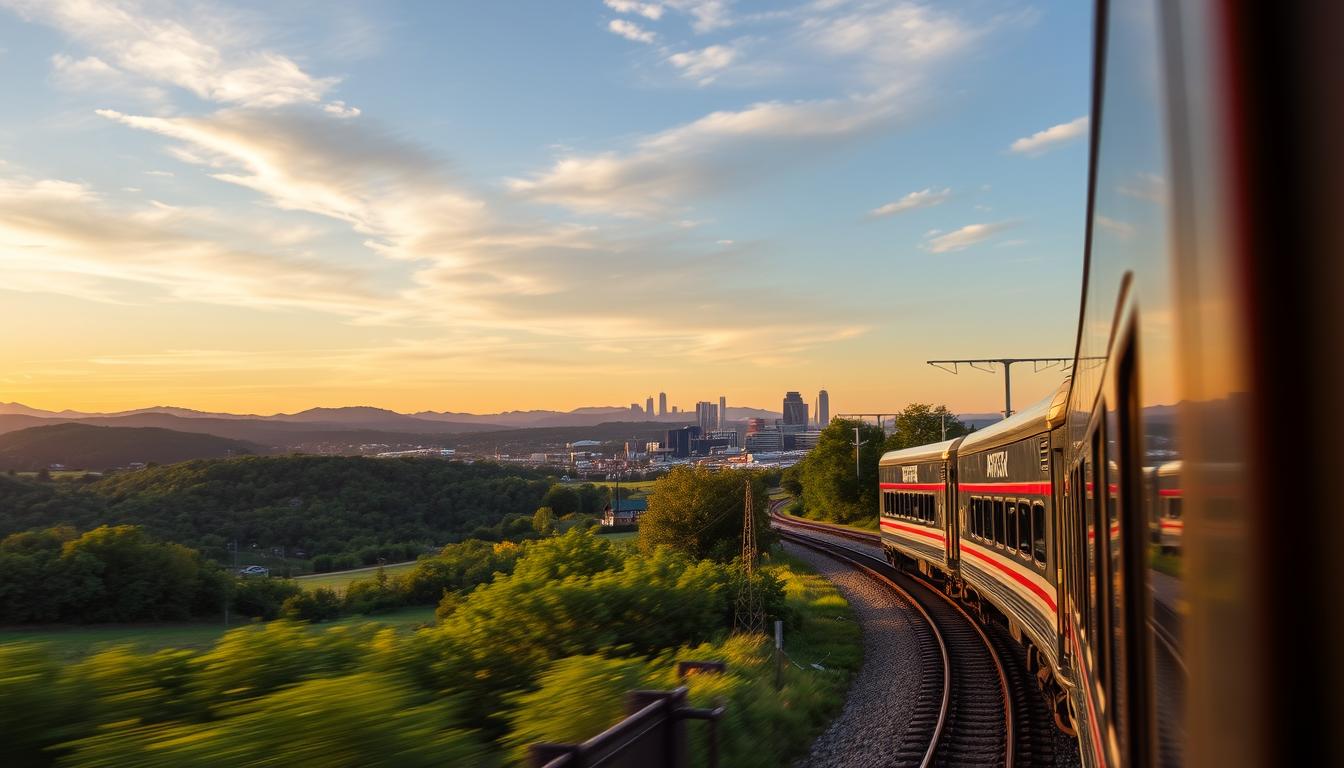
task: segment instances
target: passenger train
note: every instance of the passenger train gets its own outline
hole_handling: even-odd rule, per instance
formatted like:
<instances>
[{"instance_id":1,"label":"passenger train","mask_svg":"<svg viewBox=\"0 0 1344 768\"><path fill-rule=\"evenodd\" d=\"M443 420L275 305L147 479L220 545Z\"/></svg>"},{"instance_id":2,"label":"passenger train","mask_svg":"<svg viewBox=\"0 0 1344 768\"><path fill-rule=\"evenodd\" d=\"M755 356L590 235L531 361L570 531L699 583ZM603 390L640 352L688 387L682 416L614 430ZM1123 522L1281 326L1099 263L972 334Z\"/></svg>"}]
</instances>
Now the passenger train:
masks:
<instances>
[{"instance_id":1,"label":"passenger train","mask_svg":"<svg viewBox=\"0 0 1344 768\"><path fill-rule=\"evenodd\" d=\"M1344 3L1257 3L1250 0L1101 0L1096 10L1083 284L1071 374L1050 397L989 427L949 441L887 453L879 464L880 529L887 558L944 586L1019 639L1062 728L1075 735L1087 766L1344 765L1344 655L1337 652L1344 614L1344 521L1336 479L1344 465L1344 75Z\"/></svg>"}]
</instances>

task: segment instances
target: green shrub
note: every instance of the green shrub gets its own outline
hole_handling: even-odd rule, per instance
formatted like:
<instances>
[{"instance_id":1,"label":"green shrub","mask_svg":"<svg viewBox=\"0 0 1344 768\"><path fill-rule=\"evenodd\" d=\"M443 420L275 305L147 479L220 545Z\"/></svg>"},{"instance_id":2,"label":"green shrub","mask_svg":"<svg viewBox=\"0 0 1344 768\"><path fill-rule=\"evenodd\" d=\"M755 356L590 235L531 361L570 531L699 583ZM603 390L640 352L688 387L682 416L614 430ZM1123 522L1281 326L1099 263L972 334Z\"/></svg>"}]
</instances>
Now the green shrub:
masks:
<instances>
[{"instance_id":1,"label":"green shrub","mask_svg":"<svg viewBox=\"0 0 1344 768\"><path fill-rule=\"evenodd\" d=\"M320 587L311 591L302 591L286 599L282 605L281 614L284 618L314 622L322 622L339 618L342 613L342 598L332 588Z\"/></svg>"}]
</instances>

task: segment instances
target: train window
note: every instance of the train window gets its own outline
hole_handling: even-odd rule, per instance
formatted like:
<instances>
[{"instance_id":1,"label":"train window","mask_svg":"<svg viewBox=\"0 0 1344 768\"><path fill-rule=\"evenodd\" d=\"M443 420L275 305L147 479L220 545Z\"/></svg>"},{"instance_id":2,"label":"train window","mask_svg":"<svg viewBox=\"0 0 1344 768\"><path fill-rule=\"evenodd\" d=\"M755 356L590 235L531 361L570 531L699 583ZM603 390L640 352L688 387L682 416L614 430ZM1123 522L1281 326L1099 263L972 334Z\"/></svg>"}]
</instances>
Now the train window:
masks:
<instances>
[{"instance_id":1,"label":"train window","mask_svg":"<svg viewBox=\"0 0 1344 768\"><path fill-rule=\"evenodd\" d=\"M935 507L934 503L935 499L932 495L924 495L925 509L925 520L931 524L935 522Z\"/></svg>"},{"instance_id":2,"label":"train window","mask_svg":"<svg viewBox=\"0 0 1344 768\"><path fill-rule=\"evenodd\" d=\"M1179 520L1182 515L1182 498L1171 498L1167 500L1168 504L1167 509L1167 517L1174 520Z\"/></svg>"},{"instance_id":3,"label":"train window","mask_svg":"<svg viewBox=\"0 0 1344 768\"><path fill-rule=\"evenodd\" d=\"M1032 507L1033 533L1032 552L1033 558L1037 565L1045 567L1046 561L1045 506L1037 501Z\"/></svg>"},{"instance_id":4,"label":"train window","mask_svg":"<svg viewBox=\"0 0 1344 768\"><path fill-rule=\"evenodd\" d=\"M1019 524L1018 553L1025 558L1031 559L1031 544L1032 540L1033 524L1029 503L1024 501L1018 504L1019 516Z\"/></svg>"},{"instance_id":5,"label":"train window","mask_svg":"<svg viewBox=\"0 0 1344 768\"><path fill-rule=\"evenodd\" d=\"M1007 526L1006 534L1004 544L1007 549L1011 551L1016 550L1018 541L1018 521L1017 506L1016 502L1010 500L1005 503L1005 515Z\"/></svg>"},{"instance_id":6,"label":"train window","mask_svg":"<svg viewBox=\"0 0 1344 768\"><path fill-rule=\"evenodd\" d=\"M980 533L980 507L978 498L971 498L969 504L969 530L972 536L978 537Z\"/></svg>"},{"instance_id":7,"label":"train window","mask_svg":"<svg viewBox=\"0 0 1344 768\"><path fill-rule=\"evenodd\" d=\"M993 502L995 531L994 540L997 545L1002 548L1006 543L1006 527L1004 503L1003 499L995 499Z\"/></svg>"}]
</instances>

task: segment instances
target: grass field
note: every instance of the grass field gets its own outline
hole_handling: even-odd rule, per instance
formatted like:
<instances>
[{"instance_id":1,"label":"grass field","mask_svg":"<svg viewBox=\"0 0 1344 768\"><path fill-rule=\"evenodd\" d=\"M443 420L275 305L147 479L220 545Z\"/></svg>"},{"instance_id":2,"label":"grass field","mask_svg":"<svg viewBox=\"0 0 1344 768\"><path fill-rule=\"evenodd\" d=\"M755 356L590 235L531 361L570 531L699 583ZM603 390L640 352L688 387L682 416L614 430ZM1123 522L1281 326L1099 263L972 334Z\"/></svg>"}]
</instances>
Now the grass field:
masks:
<instances>
[{"instance_id":1,"label":"grass field","mask_svg":"<svg viewBox=\"0 0 1344 768\"><path fill-rule=\"evenodd\" d=\"M646 493L651 490L656 481L652 480L644 481L622 481L619 484L622 489L631 490L641 493ZM618 484L614 481L573 481L563 484L576 487L585 484L591 484L600 487L611 487Z\"/></svg>"},{"instance_id":2,"label":"grass field","mask_svg":"<svg viewBox=\"0 0 1344 768\"><path fill-rule=\"evenodd\" d=\"M131 625L66 626L0 629L0 645L23 642L39 642L49 645L61 658L74 661L107 646L128 644L150 651L168 648L203 650L211 647L225 631L249 625L249 621L237 620L227 627L221 622L195 622ZM390 626L411 629L434 621L434 607L412 607L375 617L355 616L315 626L326 627L374 622Z\"/></svg>"},{"instance_id":3,"label":"grass field","mask_svg":"<svg viewBox=\"0 0 1344 768\"><path fill-rule=\"evenodd\" d=\"M292 579L306 590L311 591L321 587L335 589L338 593L342 593L350 583L356 580L365 580L374 578L377 571L377 566L352 570L301 576ZM418 561L409 561L401 563L389 564L383 568L389 578L408 572L414 568Z\"/></svg>"},{"instance_id":4,"label":"grass field","mask_svg":"<svg viewBox=\"0 0 1344 768\"><path fill-rule=\"evenodd\" d=\"M637 540L638 536L638 531L627 531L615 533L600 533L596 534L600 536L605 540L615 542L633 542Z\"/></svg>"}]
</instances>

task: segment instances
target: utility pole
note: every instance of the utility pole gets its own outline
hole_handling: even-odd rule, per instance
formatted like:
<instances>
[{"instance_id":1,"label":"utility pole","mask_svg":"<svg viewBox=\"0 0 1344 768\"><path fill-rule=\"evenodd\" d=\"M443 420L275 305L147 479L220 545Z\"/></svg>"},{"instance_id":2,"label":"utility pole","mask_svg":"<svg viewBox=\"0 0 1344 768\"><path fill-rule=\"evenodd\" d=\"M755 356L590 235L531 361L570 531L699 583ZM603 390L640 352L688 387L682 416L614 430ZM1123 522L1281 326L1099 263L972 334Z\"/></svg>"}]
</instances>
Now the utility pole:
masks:
<instances>
[{"instance_id":1,"label":"utility pole","mask_svg":"<svg viewBox=\"0 0 1344 768\"><path fill-rule=\"evenodd\" d=\"M861 481L861 464L860 460L861 450L861 446L866 441L861 441L860 436L860 427L854 427L855 437L854 443L855 449L856 483Z\"/></svg>"},{"instance_id":2,"label":"utility pole","mask_svg":"<svg viewBox=\"0 0 1344 768\"><path fill-rule=\"evenodd\" d=\"M976 370L993 373L993 365L1002 365L1004 373L1004 390L1005 398L1004 419L1014 414L1011 401L1011 366L1015 363L1032 363L1036 373L1060 365L1067 369L1073 362L1072 358L1054 357L1056 358L1007 358L985 359L935 360L925 361L930 365L957 375L959 364L965 364ZM992 366L988 368L979 367L983 365Z\"/></svg>"},{"instance_id":3,"label":"utility pole","mask_svg":"<svg viewBox=\"0 0 1344 768\"><path fill-rule=\"evenodd\" d=\"M747 478L745 488L745 499L742 536L742 552L741 557L744 581L736 601L735 608L734 625L735 631L751 635L759 634L765 632L765 620L762 596L756 588L754 575L756 562L759 556L753 506L752 481Z\"/></svg>"}]
</instances>

